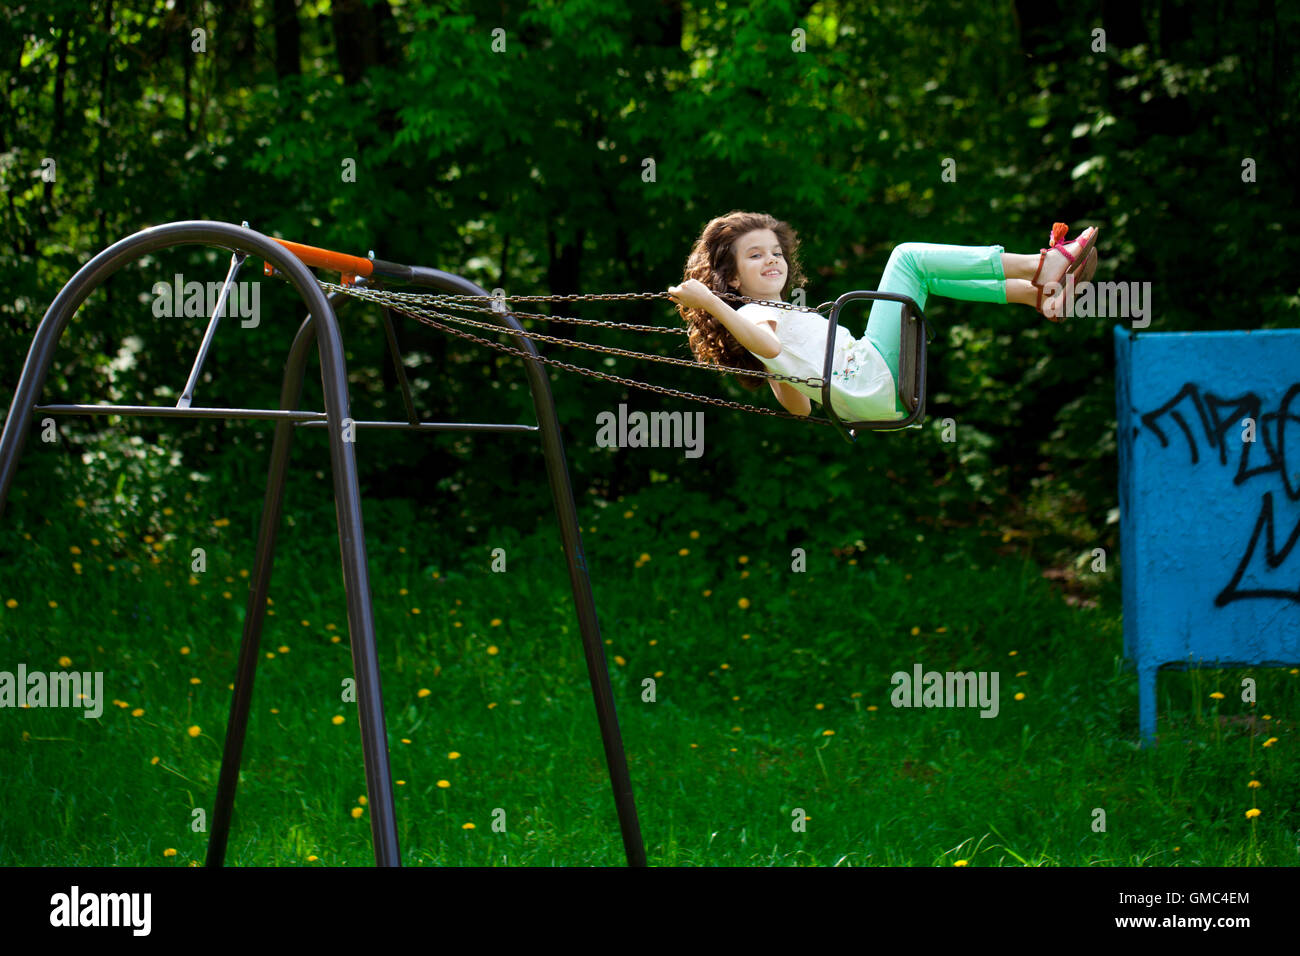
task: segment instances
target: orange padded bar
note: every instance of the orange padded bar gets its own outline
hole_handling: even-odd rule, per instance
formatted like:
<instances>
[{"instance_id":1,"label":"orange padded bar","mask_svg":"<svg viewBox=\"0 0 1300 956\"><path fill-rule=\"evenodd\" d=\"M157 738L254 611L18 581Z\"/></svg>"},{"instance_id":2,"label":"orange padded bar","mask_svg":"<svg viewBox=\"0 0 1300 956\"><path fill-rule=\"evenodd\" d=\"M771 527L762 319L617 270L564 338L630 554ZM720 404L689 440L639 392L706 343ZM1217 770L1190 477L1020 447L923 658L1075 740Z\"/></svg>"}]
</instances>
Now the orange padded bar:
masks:
<instances>
[{"instance_id":1,"label":"orange padded bar","mask_svg":"<svg viewBox=\"0 0 1300 956\"><path fill-rule=\"evenodd\" d=\"M275 239L309 266L328 269L346 275L371 276L373 265L370 259L350 255L284 240Z\"/></svg>"}]
</instances>

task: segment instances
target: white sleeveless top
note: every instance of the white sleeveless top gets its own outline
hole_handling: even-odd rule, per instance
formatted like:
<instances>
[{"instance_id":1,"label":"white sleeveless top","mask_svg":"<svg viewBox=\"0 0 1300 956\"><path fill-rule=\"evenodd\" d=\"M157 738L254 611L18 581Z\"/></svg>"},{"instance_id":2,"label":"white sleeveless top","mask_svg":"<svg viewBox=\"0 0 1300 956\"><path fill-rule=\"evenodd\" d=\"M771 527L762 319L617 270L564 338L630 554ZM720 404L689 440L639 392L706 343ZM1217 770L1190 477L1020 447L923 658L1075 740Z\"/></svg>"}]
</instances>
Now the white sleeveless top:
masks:
<instances>
[{"instance_id":1,"label":"white sleeveless top","mask_svg":"<svg viewBox=\"0 0 1300 956\"><path fill-rule=\"evenodd\" d=\"M890 421L905 418L907 413L895 411L897 382L882 354L867 337L855 340L846 328L837 324L831 383L831 400L835 413L844 421ZM770 372L801 378L822 378L829 321L819 314L748 302L736 311L751 321L764 322L768 319L776 319L776 334L782 350L774 359L754 355ZM820 404L823 396L820 388L800 383L786 382L790 386Z\"/></svg>"}]
</instances>

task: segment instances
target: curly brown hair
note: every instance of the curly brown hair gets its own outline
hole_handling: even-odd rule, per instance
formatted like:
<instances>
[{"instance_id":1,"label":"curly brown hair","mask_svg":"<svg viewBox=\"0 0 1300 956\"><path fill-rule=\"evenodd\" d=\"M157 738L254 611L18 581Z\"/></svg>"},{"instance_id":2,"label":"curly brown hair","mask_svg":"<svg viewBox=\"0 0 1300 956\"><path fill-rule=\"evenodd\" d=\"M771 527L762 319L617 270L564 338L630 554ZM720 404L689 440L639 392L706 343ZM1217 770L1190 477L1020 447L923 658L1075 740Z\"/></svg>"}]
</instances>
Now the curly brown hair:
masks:
<instances>
[{"instance_id":1,"label":"curly brown hair","mask_svg":"<svg viewBox=\"0 0 1300 956\"><path fill-rule=\"evenodd\" d=\"M803 285L806 280L798 258L799 244L796 232L789 224L764 213L733 211L710 221L694 244L686 262L683 281L694 277L716 294L737 292L730 285L738 276L734 245L743 235L755 230L770 229L777 237L787 263L788 271L781 297L787 300L792 289ZM688 342L697 362L763 371L767 369L755 356L741 345L720 321L703 309L686 308L679 304L678 310L688 327ZM760 388L769 380L758 376L736 375L738 382L751 392Z\"/></svg>"}]
</instances>

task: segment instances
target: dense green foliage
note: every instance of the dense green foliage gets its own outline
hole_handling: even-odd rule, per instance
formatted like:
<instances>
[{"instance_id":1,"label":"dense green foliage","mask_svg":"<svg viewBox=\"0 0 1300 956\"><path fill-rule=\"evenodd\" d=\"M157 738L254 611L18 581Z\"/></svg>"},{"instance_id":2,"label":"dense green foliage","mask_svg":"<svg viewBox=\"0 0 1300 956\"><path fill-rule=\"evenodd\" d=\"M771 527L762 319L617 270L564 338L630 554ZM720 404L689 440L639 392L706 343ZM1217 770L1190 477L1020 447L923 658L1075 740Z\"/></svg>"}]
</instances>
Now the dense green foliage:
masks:
<instances>
[{"instance_id":1,"label":"dense green foliage","mask_svg":"<svg viewBox=\"0 0 1300 956\"><path fill-rule=\"evenodd\" d=\"M1051 3L793 3L682 6L655 2L229 3L51 0L14 7L0 23L0 166L4 187L0 382L13 383L35 322L63 282L98 249L146 225L193 217L243 221L277 236L446 269L512 293L659 290L678 280L690 241L707 219L735 207L771 211L801 231L813 303L874 284L893 244L908 240L997 244L1034 252L1054 219L1103 226L1100 278L1154 283L1153 329L1276 327L1295 322L1296 94L1296 11L1284 5L1150 2L1105 8ZM941 443L936 428L846 446L832 431L707 409L708 455L688 469L675 454L609 455L594 446L594 413L625 401L642 410L703 407L566 374L553 379L573 464L585 482L611 496L644 486L655 472L694 490L734 486L781 462L814 485L833 481L819 461L851 466L839 483L861 493L863 463L888 464L900 493L922 514L967 521L973 508L1002 514L1067 553L1115 542L1105 520L1115 506L1111 321L1093 318L1051 327L1030 311L933 299L931 425L948 416L959 424L958 442ZM82 311L45 394L149 402L156 388L178 390L202 331L196 319L159 322L147 309L147 289L177 272L219 280L225 257L192 249L166 254L118 277ZM448 494L490 509L535 451L500 439L416 442L367 436L360 459L370 494ZM401 334L415 360L419 408L441 418L527 420L532 416L517 364L408 321ZM265 322L257 333L224 328L209 362L204 400L274 401L284 351L300 310L284 290L266 282ZM375 310L355 308L345 318L358 405L380 402L397 413ZM265 448L205 423L167 428L189 469L209 471L217 453L256 456ZM614 371L709 394L750 397L714 375L618 360ZM676 322L668 302L585 306L580 314L629 321ZM685 356L680 337L625 342L603 330L580 329L579 337ZM545 490L510 488L544 514ZM66 422L71 441L104 423ZM131 370L110 370L123 349L131 350ZM1245 157L1257 163L1256 182L1242 182ZM760 520L772 495L746 503ZM42 181L45 159L55 160L55 182ZM956 181L941 178L946 158L955 160Z\"/></svg>"}]
</instances>

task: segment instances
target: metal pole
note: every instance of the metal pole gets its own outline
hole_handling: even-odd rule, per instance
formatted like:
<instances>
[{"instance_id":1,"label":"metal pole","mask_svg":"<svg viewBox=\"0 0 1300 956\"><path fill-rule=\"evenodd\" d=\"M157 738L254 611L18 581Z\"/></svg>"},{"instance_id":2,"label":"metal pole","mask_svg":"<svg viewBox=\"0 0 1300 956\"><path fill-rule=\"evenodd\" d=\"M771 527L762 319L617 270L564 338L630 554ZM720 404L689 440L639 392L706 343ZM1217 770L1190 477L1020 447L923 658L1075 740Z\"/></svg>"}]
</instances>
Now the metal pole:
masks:
<instances>
[{"instance_id":1,"label":"metal pole","mask_svg":"<svg viewBox=\"0 0 1300 956\"><path fill-rule=\"evenodd\" d=\"M646 866L646 856L604 653L559 424L544 364L539 361L524 362L543 442L547 471L566 556L587 666L628 865ZM484 289L458 276L425 267L411 267L410 282L451 292L487 296ZM515 316L495 301L493 313L508 331L524 331ZM536 356L535 343L524 335L515 335L518 345Z\"/></svg>"}]
</instances>

